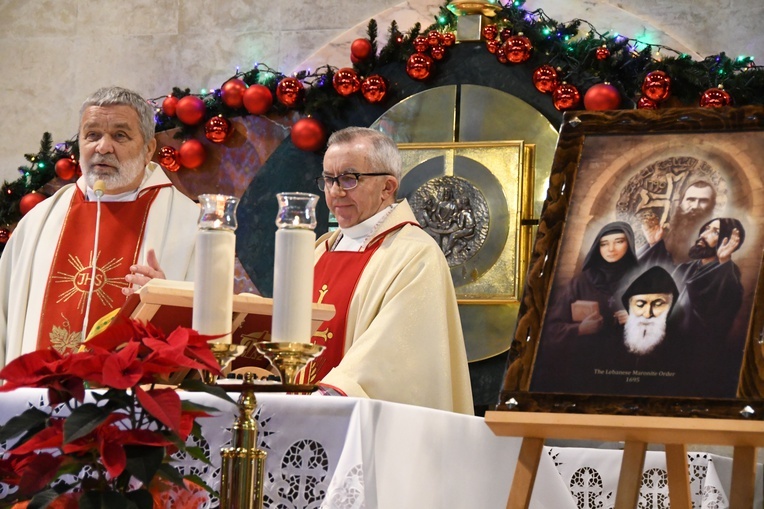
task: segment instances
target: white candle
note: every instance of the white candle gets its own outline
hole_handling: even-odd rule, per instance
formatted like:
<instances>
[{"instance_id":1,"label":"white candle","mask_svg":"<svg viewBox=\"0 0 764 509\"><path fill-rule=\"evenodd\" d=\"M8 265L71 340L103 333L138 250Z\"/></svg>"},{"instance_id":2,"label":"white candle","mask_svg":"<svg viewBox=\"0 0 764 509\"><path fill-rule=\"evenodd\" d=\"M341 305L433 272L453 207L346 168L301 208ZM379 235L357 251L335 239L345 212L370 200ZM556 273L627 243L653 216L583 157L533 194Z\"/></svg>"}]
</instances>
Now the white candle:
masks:
<instances>
[{"instance_id":1,"label":"white candle","mask_svg":"<svg viewBox=\"0 0 764 509\"><path fill-rule=\"evenodd\" d=\"M272 335L272 342L310 342L313 281L313 257L315 234L313 230L301 228L281 228L276 231L275 242Z\"/></svg>"},{"instance_id":2,"label":"white candle","mask_svg":"<svg viewBox=\"0 0 764 509\"><path fill-rule=\"evenodd\" d=\"M192 327L202 335L225 335L213 341L225 343L231 343L235 248L235 233L230 230L212 230L200 229L196 235L195 272Z\"/></svg>"}]
</instances>

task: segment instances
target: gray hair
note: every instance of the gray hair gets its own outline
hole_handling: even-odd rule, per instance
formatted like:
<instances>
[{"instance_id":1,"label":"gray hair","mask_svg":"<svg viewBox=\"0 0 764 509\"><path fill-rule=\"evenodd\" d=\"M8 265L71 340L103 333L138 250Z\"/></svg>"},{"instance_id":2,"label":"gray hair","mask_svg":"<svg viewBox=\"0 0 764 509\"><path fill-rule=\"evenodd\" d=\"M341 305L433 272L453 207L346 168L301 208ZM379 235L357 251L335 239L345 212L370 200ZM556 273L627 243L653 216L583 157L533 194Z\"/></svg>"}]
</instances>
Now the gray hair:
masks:
<instances>
[{"instance_id":1,"label":"gray hair","mask_svg":"<svg viewBox=\"0 0 764 509\"><path fill-rule=\"evenodd\" d=\"M393 176L400 182L402 170L402 160L396 144L390 137L379 131L370 128L351 126L335 132L330 136L327 143L327 147L337 144L347 144L362 138L370 141L371 150L368 156L371 167L374 172L387 173Z\"/></svg>"},{"instance_id":2,"label":"gray hair","mask_svg":"<svg viewBox=\"0 0 764 509\"><path fill-rule=\"evenodd\" d=\"M86 109L93 106L110 106L123 105L131 107L135 110L139 118L140 130L146 146L154 138L155 130L155 125L154 110L145 99L135 92L121 87L112 86L98 89L84 101L80 109L80 119Z\"/></svg>"}]
</instances>

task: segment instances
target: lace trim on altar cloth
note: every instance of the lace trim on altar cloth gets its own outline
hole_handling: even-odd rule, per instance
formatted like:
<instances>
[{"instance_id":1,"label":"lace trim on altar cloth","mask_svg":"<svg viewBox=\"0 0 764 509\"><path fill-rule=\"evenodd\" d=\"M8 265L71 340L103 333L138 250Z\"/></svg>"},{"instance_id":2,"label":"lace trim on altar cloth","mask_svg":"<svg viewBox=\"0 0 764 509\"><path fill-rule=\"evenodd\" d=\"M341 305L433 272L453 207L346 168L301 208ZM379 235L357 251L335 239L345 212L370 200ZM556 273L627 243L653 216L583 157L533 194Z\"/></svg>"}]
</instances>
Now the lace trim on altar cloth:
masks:
<instances>
[{"instance_id":1,"label":"lace trim on altar cloth","mask_svg":"<svg viewBox=\"0 0 764 509\"><path fill-rule=\"evenodd\" d=\"M615 485L606 488L601 465L576 466L572 474L564 474L564 450L557 448L550 448L546 451L552 459L579 509L613 509L615 501ZM713 458L704 453L688 453L688 459L692 509L729 509L729 504L723 492L717 487L708 482L709 465L713 465ZM649 468L643 471L637 509L670 509L667 472L665 468Z\"/></svg>"}]
</instances>

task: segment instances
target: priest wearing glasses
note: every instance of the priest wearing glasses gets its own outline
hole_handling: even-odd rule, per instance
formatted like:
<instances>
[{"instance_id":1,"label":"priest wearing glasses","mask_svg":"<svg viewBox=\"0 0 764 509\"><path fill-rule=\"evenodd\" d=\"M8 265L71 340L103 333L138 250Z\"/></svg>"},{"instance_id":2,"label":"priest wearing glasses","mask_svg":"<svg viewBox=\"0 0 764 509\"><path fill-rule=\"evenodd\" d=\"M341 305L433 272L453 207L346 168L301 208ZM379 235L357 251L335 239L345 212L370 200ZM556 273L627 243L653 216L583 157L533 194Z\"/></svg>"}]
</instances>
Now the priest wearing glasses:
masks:
<instances>
[{"instance_id":1,"label":"priest wearing glasses","mask_svg":"<svg viewBox=\"0 0 764 509\"><path fill-rule=\"evenodd\" d=\"M403 165L395 141L374 129L350 127L336 132L330 137L323 163L323 173L316 181L339 225L338 229L318 239L315 252L314 301L335 305L335 317L320 326L311 341L326 346L325 352L300 373L300 383L318 383L324 393L379 399L469 414L474 413L467 361L455 291L446 259L436 242L421 229L407 201L395 202Z\"/></svg>"}]
</instances>

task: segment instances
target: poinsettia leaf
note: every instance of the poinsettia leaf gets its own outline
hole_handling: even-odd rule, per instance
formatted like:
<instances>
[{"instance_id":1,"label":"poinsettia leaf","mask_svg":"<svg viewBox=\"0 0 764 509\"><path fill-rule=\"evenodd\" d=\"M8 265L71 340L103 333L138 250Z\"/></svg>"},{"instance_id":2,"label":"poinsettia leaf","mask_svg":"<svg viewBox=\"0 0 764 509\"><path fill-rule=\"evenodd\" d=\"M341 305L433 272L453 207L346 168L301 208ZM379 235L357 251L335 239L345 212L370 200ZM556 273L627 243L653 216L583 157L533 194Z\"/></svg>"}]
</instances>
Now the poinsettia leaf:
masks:
<instances>
[{"instance_id":1,"label":"poinsettia leaf","mask_svg":"<svg viewBox=\"0 0 764 509\"><path fill-rule=\"evenodd\" d=\"M80 502L79 509L129 509L129 502L127 498L120 493L112 491L96 491L92 490L83 492Z\"/></svg>"},{"instance_id":2,"label":"poinsettia leaf","mask_svg":"<svg viewBox=\"0 0 764 509\"><path fill-rule=\"evenodd\" d=\"M116 478L120 476L125 471L127 462L126 459L126 453L122 444L114 440L104 440L99 443L99 452L101 456L101 462L111 477Z\"/></svg>"},{"instance_id":3,"label":"poinsettia leaf","mask_svg":"<svg viewBox=\"0 0 764 509\"><path fill-rule=\"evenodd\" d=\"M51 502L59 496L59 493L53 489L49 489L44 491L38 491L31 499L27 509L41 509L48 506Z\"/></svg>"},{"instance_id":4,"label":"poinsettia leaf","mask_svg":"<svg viewBox=\"0 0 764 509\"><path fill-rule=\"evenodd\" d=\"M171 465L167 463L163 463L160 467L158 471L161 477L181 487L185 487L185 484L183 482L183 476L176 468Z\"/></svg>"},{"instance_id":5,"label":"poinsettia leaf","mask_svg":"<svg viewBox=\"0 0 764 509\"><path fill-rule=\"evenodd\" d=\"M219 493L210 486L199 476L195 474L191 474L184 476L184 478L196 484L204 489L213 496L218 497Z\"/></svg>"},{"instance_id":6,"label":"poinsettia leaf","mask_svg":"<svg viewBox=\"0 0 764 509\"><path fill-rule=\"evenodd\" d=\"M126 493L126 496L130 503L137 509L153 509L153 498L151 494L148 490L144 489L138 489Z\"/></svg>"},{"instance_id":7,"label":"poinsettia leaf","mask_svg":"<svg viewBox=\"0 0 764 509\"><path fill-rule=\"evenodd\" d=\"M66 420L64 424L64 443L69 443L87 435L91 432L110 416L110 412L92 403L86 403L74 409L71 414Z\"/></svg>"},{"instance_id":8,"label":"poinsettia leaf","mask_svg":"<svg viewBox=\"0 0 764 509\"><path fill-rule=\"evenodd\" d=\"M157 389L146 391L138 386L135 391L140 405L152 416L170 428L176 434L180 432L181 405L180 399L176 391L171 388L161 389Z\"/></svg>"},{"instance_id":9,"label":"poinsettia leaf","mask_svg":"<svg viewBox=\"0 0 764 509\"><path fill-rule=\"evenodd\" d=\"M0 441L7 441L14 438L23 433L35 429L38 431L43 428L49 415L35 407L33 407L24 411L23 413L8 420L8 422L0 428Z\"/></svg>"},{"instance_id":10,"label":"poinsettia leaf","mask_svg":"<svg viewBox=\"0 0 764 509\"><path fill-rule=\"evenodd\" d=\"M219 413L219 411L217 408L204 405L194 402L190 400L182 400L182 412L195 413L200 415L198 416L210 416ZM209 414L207 415L201 415L203 414Z\"/></svg>"},{"instance_id":11,"label":"poinsettia leaf","mask_svg":"<svg viewBox=\"0 0 764 509\"><path fill-rule=\"evenodd\" d=\"M34 452L38 450L56 448L62 447L62 433L60 425L48 427L43 429L21 445L16 445L9 453L16 455L20 455Z\"/></svg>"},{"instance_id":12,"label":"poinsettia leaf","mask_svg":"<svg viewBox=\"0 0 764 509\"><path fill-rule=\"evenodd\" d=\"M162 447L157 447L134 445L124 447L127 459L126 471L145 485L149 485L154 476L162 464L165 454L165 449Z\"/></svg>"},{"instance_id":13,"label":"poinsettia leaf","mask_svg":"<svg viewBox=\"0 0 764 509\"><path fill-rule=\"evenodd\" d=\"M203 448L196 446L185 447L185 452L194 459L202 462L211 466L211 462Z\"/></svg>"},{"instance_id":14,"label":"poinsettia leaf","mask_svg":"<svg viewBox=\"0 0 764 509\"><path fill-rule=\"evenodd\" d=\"M198 392L204 392L215 396L221 399L228 401L233 404L237 403L228 394L225 390L220 387L209 385L200 380L196 379L192 380L186 379L180 384L179 388L189 391Z\"/></svg>"},{"instance_id":15,"label":"poinsettia leaf","mask_svg":"<svg viewBox=\"0 0 764 509\"><path fill-rule=\"evenodd\" d=\"M44 488L55 476L59 466L63 460L63 456L54 456L49 453L39 453L32 460L25 465L21 477L19 484L19 491L24 494L29 495L36 493Z\"/></svg>"}]
</instances>

